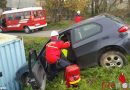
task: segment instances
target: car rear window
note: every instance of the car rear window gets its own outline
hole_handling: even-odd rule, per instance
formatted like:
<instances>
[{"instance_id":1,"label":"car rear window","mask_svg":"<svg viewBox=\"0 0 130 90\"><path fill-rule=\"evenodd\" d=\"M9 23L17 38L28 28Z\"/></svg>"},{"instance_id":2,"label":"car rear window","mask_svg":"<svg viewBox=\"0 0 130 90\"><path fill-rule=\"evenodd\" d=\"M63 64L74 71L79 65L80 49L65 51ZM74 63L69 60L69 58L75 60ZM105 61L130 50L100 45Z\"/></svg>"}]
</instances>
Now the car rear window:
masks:
<instances>
[{"instance_id":1,"label":"car rear window","mask_svg":"<svg viewBox=\"0 0 130 90\"><path fill-rule=\"evenodd\" d=\"M108 18L113 21L117 23L124 24L126 23L120 18L112 15L106 15L105 14L106 18Z\"/></svg>"}]
</instances>

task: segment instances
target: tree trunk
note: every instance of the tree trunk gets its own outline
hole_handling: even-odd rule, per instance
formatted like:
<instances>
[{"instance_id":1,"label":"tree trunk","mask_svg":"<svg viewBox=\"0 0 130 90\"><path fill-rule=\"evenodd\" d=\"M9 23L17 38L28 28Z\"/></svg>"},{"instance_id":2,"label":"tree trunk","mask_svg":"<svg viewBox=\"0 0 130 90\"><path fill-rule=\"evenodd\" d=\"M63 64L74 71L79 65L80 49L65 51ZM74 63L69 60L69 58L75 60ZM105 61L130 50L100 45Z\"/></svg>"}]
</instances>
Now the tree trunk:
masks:
<instances>
[{"instance_id":1,"label":"tree trunk","mask_svg":"<svg viewBox=\"0 0 130 90\"><path fill-rule=\"evenodd\" d=\"M91 5L91 15L94 16L94 0L92 0Z\"/></svg>"},{"instance_id":2,"label":"tree trunk","mask_svg":"<svg viewBox=\"0 0 130 90\"><path fill-rule=\"evenodd\" d=\"M115 7L115 6L117 2L117 0L114 0L112 4L109 6L108 11L111 11L112 8Z\"/></svg>"},{"instance_id":3,"label":"tree trunk","mask_svg":"<svg viewBox=\"0 0 130 90\"><path fill-rule=\"evenodd\" d=\"M95 15L99 14L99 0L95 0Z\"/></svg>"},{"instance_id":4,"label":"tree trunk","mask_svg":"<svg viewBox=\"0 0 130 90\"><path fill-rule=\"evenodd\" d=\"M106 12L107 10L107 1L105 0L103 0L103 12Z\"/></svg>"},{"instance_id":5,"label":"tree trunk","mask_svg":"<svg viewBox=\"0 0 130 90\"><path fill-rule=\"evenodd\" d=\"M130 8L130 0L128 0L128 8Z\"/></svg>"}]
</instances>

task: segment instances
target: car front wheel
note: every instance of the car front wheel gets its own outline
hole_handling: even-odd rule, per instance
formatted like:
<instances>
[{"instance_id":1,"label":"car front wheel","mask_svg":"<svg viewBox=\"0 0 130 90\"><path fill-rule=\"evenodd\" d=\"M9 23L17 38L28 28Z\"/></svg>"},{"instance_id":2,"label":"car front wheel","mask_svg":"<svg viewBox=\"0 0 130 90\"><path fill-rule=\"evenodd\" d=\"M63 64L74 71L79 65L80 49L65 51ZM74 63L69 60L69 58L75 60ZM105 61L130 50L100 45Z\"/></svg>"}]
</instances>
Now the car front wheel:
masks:
<instances>
[{"instance_id":1,"label":"car front wheel","mask_svg":"<svg viewBox=\"0 0 130 90\"><path fill-rule=\"evenodd\" d=\"M28 86L29 85L28 80L29 82L29 73L27 72L25 73L21 76L21 84L24 86Z\"/></svg>"},{"instance_id":2,"label":"car front wheel","mask_svg":"<svg viewBox=\"0 0 130 90\"><path fill-rule=\"evenodd\" d=\"M34 78L32 80L31 77L29 77L29 72L24 73L21 77L21 85L22 85L22 87L24 87L24 88L29 88L30 87L31 88L31 90L41 90L41 89L39 89L39 87L37 87L37 84ZM46 86L43 86L43 88ZM31 86L31 87L30 86ZM44 89L43 89L44 90Z\"/></svg>"},{"instance_id":3,"label":"car front wheel","mask_svg":"<svg viewBox=\"0 0 130 90\"><path fill-rule=\"evenodd\" d=\"M127 58L126 60L125 54L124 56L121 52L115 51L108 51L104 53L101 55L100 61L100 65L103 67L109 68L114 67L122 67L126 64Z\"/></svg>"}]
</instances>

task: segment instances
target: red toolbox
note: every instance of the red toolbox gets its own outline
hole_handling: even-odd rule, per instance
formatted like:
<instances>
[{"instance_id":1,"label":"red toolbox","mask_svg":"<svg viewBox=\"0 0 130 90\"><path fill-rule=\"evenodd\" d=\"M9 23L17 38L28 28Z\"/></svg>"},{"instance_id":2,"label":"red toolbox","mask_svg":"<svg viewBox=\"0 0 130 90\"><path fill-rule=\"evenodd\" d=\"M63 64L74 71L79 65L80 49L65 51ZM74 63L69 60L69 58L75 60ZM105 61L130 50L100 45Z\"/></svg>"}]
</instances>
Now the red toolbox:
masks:
<instances>
[{"instance_id":1,"label":"red toolbox","mask_svg":"<svg viewBox=\"0 0 130 90\"><path fill-rule=\"evenodd\" d=\"M67 87L70 87L72 85L73 86L77 86L81 78L80 77L80 69L78 65L74 64L73 65L67 66L65 70L65 78Z\"/></svg>"}]
</instances>

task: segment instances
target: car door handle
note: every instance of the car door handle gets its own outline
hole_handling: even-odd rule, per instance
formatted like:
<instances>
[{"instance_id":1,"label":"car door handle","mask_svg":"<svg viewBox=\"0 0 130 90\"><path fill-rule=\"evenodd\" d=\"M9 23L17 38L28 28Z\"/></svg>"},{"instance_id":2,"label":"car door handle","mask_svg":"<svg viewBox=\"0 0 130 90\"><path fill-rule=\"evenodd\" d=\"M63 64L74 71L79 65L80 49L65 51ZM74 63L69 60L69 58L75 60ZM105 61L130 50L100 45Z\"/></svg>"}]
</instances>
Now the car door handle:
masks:
<instances>
[{"instance_id":1,"label":"car door handle","mask_svg":"<svg viewBox=\"0 0 130 90\"><path fill-rule=\"evenodd\" d=\"M0 72L0 77L2 77L2 72Z\"/></svg>"}]
</instances>

